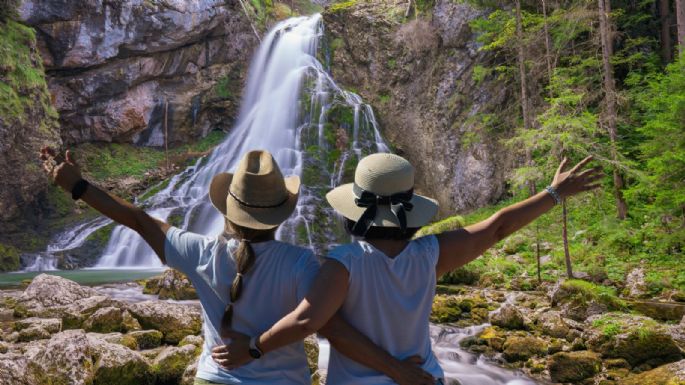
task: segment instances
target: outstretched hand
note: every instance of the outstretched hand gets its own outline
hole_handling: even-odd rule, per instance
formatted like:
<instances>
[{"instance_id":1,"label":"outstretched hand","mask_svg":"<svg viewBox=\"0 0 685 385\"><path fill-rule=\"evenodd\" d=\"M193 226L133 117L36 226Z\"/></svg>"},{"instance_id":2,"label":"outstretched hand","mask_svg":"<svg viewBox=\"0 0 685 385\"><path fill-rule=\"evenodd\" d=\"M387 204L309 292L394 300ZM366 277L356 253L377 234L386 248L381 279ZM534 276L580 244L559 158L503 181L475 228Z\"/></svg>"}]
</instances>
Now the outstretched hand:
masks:
<instances>
[{"instance_id":1,"label":"outstretched hand","mask_svg":"<svg viewBox=\"0 0 685 385\"><path fill-rule=\"evenodd\" d=\"M250 337L241 333L233 331L229 331L221 335L225 338L230 338L230 342L225 345L221 345L217 346L212 349L212 358L221 366L226 369L231 370L237 368L246 364L253 360L249 353L249 347Z\"/></svg>"},{"instance_id":2,"label":"outstretched hand","mask_svg":"<svg viewBox=\"0 0 685 385\"><path fill-rule=\"evenodd\" d=\"M583 169L585 165L593 159L593 156L588 156L568 171L563 171L567 163L567 159L565 157L560 164L553 179L552 186L555 188L562 198L570 197L581 192L592 190L601 186L599 180L605 176L601 167L598 166L593 168Z\"/></svg>"},{"instance_id":3,"label":"outstretched hand","mask_svg":"<svg viewBox=\"0 0 685 385\"><path fill-rule=\"evenodd\" d=\"M51 180L67 192L71 191L76 183L81 179L82 179L80 169L76 162L72 153L67 149L65 156L63 156L50 147L46 146L40 150L40 158L43 162L43 167Z\"/></svg>"}]
</instances>

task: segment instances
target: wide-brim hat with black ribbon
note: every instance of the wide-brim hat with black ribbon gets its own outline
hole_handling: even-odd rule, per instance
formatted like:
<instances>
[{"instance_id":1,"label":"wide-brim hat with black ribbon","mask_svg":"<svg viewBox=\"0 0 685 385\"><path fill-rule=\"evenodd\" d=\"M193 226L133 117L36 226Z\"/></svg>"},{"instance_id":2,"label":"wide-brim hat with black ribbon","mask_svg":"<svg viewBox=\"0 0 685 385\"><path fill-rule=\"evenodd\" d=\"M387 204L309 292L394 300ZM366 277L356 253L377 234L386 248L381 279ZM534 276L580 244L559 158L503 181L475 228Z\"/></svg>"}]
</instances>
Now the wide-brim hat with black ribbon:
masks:
<instances>
[{"instance_id":1,"label":"wide-brim hat with black ribbon","mask_svg":"<svg viewBox=\"0 0 685 385\"><path fill-rule=\"evenodd\" d=\"M229 221L241 226L254 229L271 229L276 227L286 220L292 213L296 206L299 194L300 180L298 176L289 176L284 178L278 166L273 157L268 151L256 150L248 153L243 157L234 173L222 173L215 175L210 185L209 197L212 203Z\"/></svg>"},{"instance_id":2,"label":"wide-brim hat with black ribbon","mask_svg":"<svg viewBox=\"0 0 685 385\"><path fill-rule=\"evenodd\" d=\"M345 217L358 223L352 232L357 235L365 234L371 226L383 227L400 227L403 231L407 228L418 228L428 224L438 211L438 204L436 200L414 193L414 167L405 159L397 155L386 153L376 153L361 159L356 168L354 182L337 187L326 195L327 200L334 209Z\"/></svg>"}]
</instances>

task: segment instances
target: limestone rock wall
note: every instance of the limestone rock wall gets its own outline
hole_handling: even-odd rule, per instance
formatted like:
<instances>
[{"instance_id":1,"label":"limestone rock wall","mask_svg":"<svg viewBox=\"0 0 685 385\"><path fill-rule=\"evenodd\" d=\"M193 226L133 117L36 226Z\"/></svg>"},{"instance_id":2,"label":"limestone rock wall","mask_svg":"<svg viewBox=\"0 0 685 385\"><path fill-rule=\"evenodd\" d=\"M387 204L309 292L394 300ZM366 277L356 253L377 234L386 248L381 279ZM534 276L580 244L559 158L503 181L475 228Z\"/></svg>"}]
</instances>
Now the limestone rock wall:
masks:
<instances>
[{"instance_id":1,"label":"limestone rock wall","mask_svg":"<svg viewBox=\"0 0 685 385\"><path fill-rule=\"evenodd\" d=\"M55 106L60 114L61 135L66 144L99 141L132 142L144 145L160 146L164 144L165 120L169 141L173 144L205 135L211 129L229 127L236 112L245 72L254 48L258 43L236 1L212 0L130 0L113 2L96 0L24 0L20 7L21 19L38 30L38 42L49 79L48 83Z\"/></svg>"},{"instance_id":2,"label":"limestone rock wall","mask_svg":"<svg viewBox=\"0 0 685 385\"><path fill-rule=\"evenodd\" d=\"M499 111L510 91L495 79L474 77L474 67L486 63L491 64L494 58L480 50L468 23L482 14L469 5L447 0L440 0L428 15L405 19L404 10L391 1L359 2L347 8L331 7L324 15L328 41L331 71L336 81L356 91L372 104L385 136L398 154L407 157L417 168L417 190L439 199L442 215L481 206L498 199L504 192L506 171L512 161L499 140L507 132L496 132L494 118L505 112Z\"/></svg>"}]
</instances>

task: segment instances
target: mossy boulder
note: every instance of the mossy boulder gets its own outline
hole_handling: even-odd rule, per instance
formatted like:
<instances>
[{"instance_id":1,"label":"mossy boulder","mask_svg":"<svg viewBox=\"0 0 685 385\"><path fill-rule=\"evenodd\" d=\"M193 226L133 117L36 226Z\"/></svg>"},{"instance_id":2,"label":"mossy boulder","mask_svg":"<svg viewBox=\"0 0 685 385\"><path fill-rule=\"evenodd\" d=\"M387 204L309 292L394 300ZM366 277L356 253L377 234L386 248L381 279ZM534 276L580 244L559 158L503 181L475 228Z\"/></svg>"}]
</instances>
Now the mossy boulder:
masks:
<instances>
[{"instance_id":1,"label":"mossy boulder","mask_svg":"<svg viewBox=\"0 0 685 385\"><path fill-rule=\"evenodd\" d=\"M52 334L60 332L62 327L62 323L60 319L47 319L32 317L25 319L19 320L14 323L14 330L18 332L18 337L17 341L22 342L26 342L41 339L48 339Z\"/></svg>"},{"instance_id":2,"label":"mossy boulder","mask_svg":"<svg viewBox=\"0 0 685 385\"><path fill-rule=\"evenodd\" d=\"M142 330L138 331L133 331L126 334L135 339L138 349L150 349L155 348L160 346L162 342L163 336L162 332L155 330Z\"/></svg>"},{"instance_id":3,"label":"mossy boulder","mask_svg":"<svg viewBox=\"0 0 685 385\"><path fill-rule=\"evenodd\" d=\"M198 299L197 294L195 289L187 277L179 271L174 269L166 269L161 275L154 277L148 279L145 283L143 291L144 294L157 294L160 299L168 299L181 300Z\"/></svg>"},{"instance_id":4,"label":"mossy boulder","mask_svg":"<svg viewBox=\"0 0 685 385\"><path fill-rule=\"evenodd\" d=\"M15 271L20 268L20 255L19 250L12 246L0 243L0 272Z\"/></svg>"},{"instance_id":5,"label":"mossy boulder","mask_svg":"<svg viewBox=\"0 0 685 385\"><path fill-rule=\"evenodd\" d=\"M307 358L308 365L310 373L312 379L312 383L318 383L320 380L320 375L318 371L318 366L319 348L318 341L315 335L311 335L304 339L304 347Z\"/></svg>"},{"instance_id":6,"label":"mossy boulder","mask_svg":"<svg viewBox=\"0 0 685 385\"><path fill-rule=\"evenodd\" d=\"M615 289L585 281L573 279L560 282L551 289L549 294L552 306L559 306L564 317L579 321L583 321L591 316L605 313L609 311L622 310L626 308L625 302L619 299L616 295Z\"/></svg>"},{"instance_id":7,"label":"mossy boulder","mask_svg":"<svg viewBox=\"0 0 685 385\"><path fill-rule=\"evenodd\" d=\"M504 348L504 344L506 340L506 334L502 333L497 327L486 327L478 336L478 340L483 341L486 345L495 350L501 352Z\"/></svg>"},{"instance_id":8,"label":"mossy boulder","mask_svg":"<svg viewBox=\"0 0 685 385\"><path fill-rule=\"evenodd\" d=\"M201 314L198 308L191 305L178 304L155 301L145 301L129 305L129 310L133 316L137 319L142 327L148 329L156 329L163 333L163 341L170 344L177 344L186 336L191 334L195 335L200 333L202 322Z\"/></svg>"},{"instance_id":9,"label":"mossy boulder","mask_svg":"<svg viewBox=\"0 0 685 385\"><path fill-rule=\"evenodd\" d=\"M577 351L575 352L560 352L553 355L548 358L547 365L550 375L552 382L571 383L576 383L591 377L600 372L602 367L600 355L590 351Z\"/></svg>"},{"instance_id":10,"label":"mossy boulder","mask_svg":"<svg viewBox=\"0 0 685 385\"><path fill-rule=\"evenodd\" d=\"M179 383L187 366L190 365L197 355L196 346L190 344L179 347L167 347L155 358L151 365L153 373L156 375L157 380L156 384L161 385L174 385Z\"/></svg>"},{"instance_id":11,"label":"mossy boulder","mask_svg":"<svg viewBox=\"0 0 685 385\"><path fill-rule=\"evenodd\" d=\"M430 321L437 323L445 323L454 322L460 319L462 311L459 305L459 302L456 297L450 296L436 295L433 301L432 311L430 317Z\"/></svg>"},{"instance_id":12,"label":"mossy boulder","mask_svg":"<svg viewBox=\"0 0 685 385\"><path fill-rule=\"evenodd\" d=\"M665 365L659 367L636 375L629 376L623 379L621 383L623 385L685 385L685 360L680 361Z\"/></svg>"},{"instance_id":13,"label":"mossy boulder","mask_svg":"<svg viewBox=\"0 0 685 385\"><path fill-rule=\"evenodd\" d=\"M670 333L669 328L647 317L623 313L609 313L588 319L588 326L583 334L583 338L590 349L600 353L606 358L622 358L629 362L633 367L647 362L652 366L677 360L684 356Z\"/></svg>"},{"instance_id":14,"label":"mossy boulder","mask_svg":"<svg viewBox=\"0 0 685 385\"><path fill-rule=\"evenodd\" d=\"M507 329L516 330L522 330L526 329L526 320L523 314L515 305L509 304L504 304L496 311L490 314L490 323L497 326Z\"/></svg>"},{"instance_id":15,"label":"mossy boulder","mask_svg":"<svg viewBox=\"0 0 685 385\"><path fill-rule=\"evenodd\" d=\"M544 334L556 338L566 338L569 334L571 328L564 319L559 311L548 310L538 314L535 320L535 328Z\"/></svg>"},{"instance_id":16,"label":"mossy boulder","mask_svg":"<svg viewBox=\"0 0 685 385\"><path fill-rule=\"evenodd\" d=\"M534 356L542 356L546 355L548 349L547 344L543 339L531 336L511 336L506 339L503 347L504 349L503 356L508 362L525 361Z\"/></svg>"},{"instance_id":17,"label":"mossy boulder","mask_svg":"<svg viewBox=\"0 0 685 385\"><path fill-rule=\"evenodd\" d=\"M99 309L84 321L83 328L87 331L102 333L119 332L124 331L122 311L120 309L113 307L105 307Z\"/></svg>"}]
</instances>

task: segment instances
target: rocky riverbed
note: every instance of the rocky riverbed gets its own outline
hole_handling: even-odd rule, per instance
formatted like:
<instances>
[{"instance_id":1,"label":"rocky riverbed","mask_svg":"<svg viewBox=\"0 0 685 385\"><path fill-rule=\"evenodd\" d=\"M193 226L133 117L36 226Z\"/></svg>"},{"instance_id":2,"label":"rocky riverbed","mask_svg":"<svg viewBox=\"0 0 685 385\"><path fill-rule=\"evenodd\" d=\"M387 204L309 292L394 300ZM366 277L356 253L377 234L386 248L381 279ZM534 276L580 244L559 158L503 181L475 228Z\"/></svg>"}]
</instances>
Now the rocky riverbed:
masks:
<instances>
[{"instance_id":1,"label":"rocky riverbed","mask_svg":"<svg viewBox=\"0 0 685 385\"><path fill-rule=\"evenodd\" d=\"M609 384L676 384L685 382L685 322L661 322L644 315L629 312L630 306L626 301L608 295L597 295L593 286L585 281L572 280L544 287L537 291L511 291L465 286L439 286L431 318L435 350L452 384L492 384L531 383L524 375L540 383ZM167 270L162 275L145 281L87 287L57 276L40 274L24 290L5 290L0 293L0 385L37 384L191 384L203 342L201 335L201 308L186 278L175 270ZM323 382L318 371L319 350L316 338L310 337L306 344L314 383Z\"/></svg>"}]
</instances>

